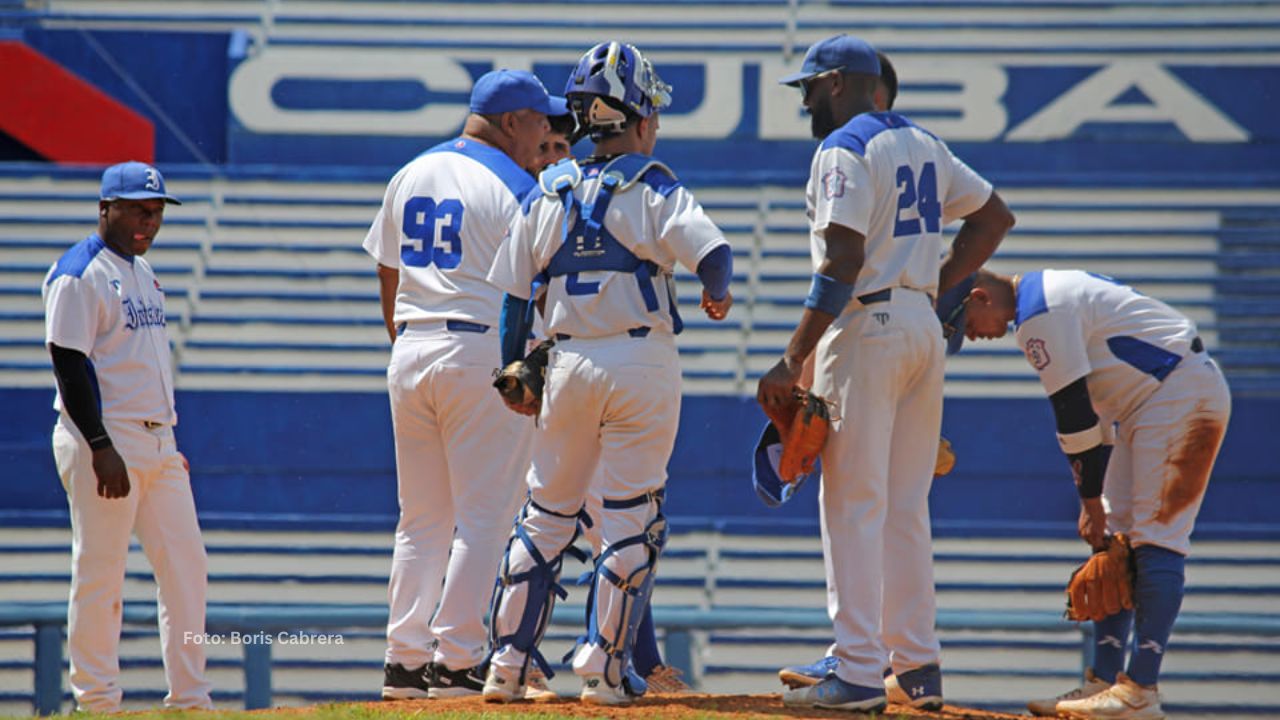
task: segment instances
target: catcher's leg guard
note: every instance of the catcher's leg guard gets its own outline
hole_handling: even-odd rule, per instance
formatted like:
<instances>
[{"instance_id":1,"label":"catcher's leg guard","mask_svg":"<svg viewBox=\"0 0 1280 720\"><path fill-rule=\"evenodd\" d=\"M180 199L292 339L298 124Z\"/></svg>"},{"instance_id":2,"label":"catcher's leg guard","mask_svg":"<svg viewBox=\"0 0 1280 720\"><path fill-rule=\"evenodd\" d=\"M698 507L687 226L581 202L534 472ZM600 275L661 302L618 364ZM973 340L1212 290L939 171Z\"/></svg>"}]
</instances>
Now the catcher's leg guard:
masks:
<instances>
[{"instance_id":1,"label":"catcher's leg guard","mask_svg":"<svg viewBox=\"0 0 1280 720\"><path fill-rule=\"evenodd\" d=\"M542 507L530 498L521 510L500 566L490 611L491 659L509 649L519 651L522 663L519 675L519 684L524 685L529 659L533 660L549 679L554 673L538 649L553 609L556 597L563 599L568 595L558 582L564 553L579 554L572 544L580 532L580 523L590 525L591 520L583 511L570 515L558 513Z\"/></svg>"},{"instance_id":2,"label":"catcher's leg guard","mask_svg":"<svg viewBox=\"0 0 1280 720\"><path fill-rule=\"evenodd\" d=\"M662 490L625 500L604 499L604 512L630 510L654 502L658 509L642 533L612 542L597 558L588 603L588 626L585 640L603 651L606 656L603 674L606 682L613 687L621 686L629 695L642 696L647 688L632 666L632 655L638 630L643 622L656 578L657 562L667 538L667 524L661 512Z\"/></svg>"}]
</instances>

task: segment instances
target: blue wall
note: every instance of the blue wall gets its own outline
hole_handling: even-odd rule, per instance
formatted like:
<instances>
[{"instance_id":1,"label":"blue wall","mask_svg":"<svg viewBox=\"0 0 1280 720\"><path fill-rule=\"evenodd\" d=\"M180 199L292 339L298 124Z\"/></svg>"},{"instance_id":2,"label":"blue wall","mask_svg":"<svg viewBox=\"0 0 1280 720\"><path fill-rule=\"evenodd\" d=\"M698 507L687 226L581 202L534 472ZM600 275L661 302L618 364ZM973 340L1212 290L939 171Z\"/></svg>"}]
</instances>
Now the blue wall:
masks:
<instances>
[{"instance_id":1,"label":"blue wall","mask_svg":"<svg viewBox=\"0 0 1280 720\"><path fill-rule=\"evenodd\" d=\"M207 525L280 523L294 516L313 527L359 526L389 528L396 509L392 435L386 395L366 393L283 393L188 391L179 393L179 444L191 462L197 504ZM1077 506L1070 473L1055 441L1049 403L1039 399L996 400L955 398L947 401L943 429L960 454L956 471L935 483L931 500L935 526L940 533L1071 534ZM765 419L752 399L732 397L685 397L681 430L670 468L668 513L677 518L721 521L743 529L816 530L817 487L804 487L797 498L780 510L767 510L751 491L749 456ZM1268 444L1267 427L1280 413L1280 399L1238 398L1222 455L1201 516L1201 533L1238 536L1265 530L1280 538L1273 510L1280 505L1280 482L1273 465L1258 462ZM13 522L26 513L56 519L66 506L53 466L48 434L54 419L50 390L0 390L0 465L3 469L4 491L0 496L0 523Z\"/></svg>"}]
</instances>

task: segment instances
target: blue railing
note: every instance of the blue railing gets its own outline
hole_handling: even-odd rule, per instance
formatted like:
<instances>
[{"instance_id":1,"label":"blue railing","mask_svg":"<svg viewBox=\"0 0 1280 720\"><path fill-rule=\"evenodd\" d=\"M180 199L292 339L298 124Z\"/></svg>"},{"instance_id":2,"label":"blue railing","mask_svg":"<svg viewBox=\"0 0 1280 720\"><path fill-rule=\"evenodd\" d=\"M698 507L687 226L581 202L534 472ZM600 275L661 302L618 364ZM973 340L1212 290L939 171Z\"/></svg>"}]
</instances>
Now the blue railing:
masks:
<instances>
[{"instance_id":1,"label":"blue railing","mask_svg":"<svg viewBox=\"0 0 1280 720\"><path fill-rule=\"evenodd\" d=\"M654 623L664 630L666 661L693 679L694 632L730 629L822 629L831 627L826 611L814 608L715 607L709 608L655 606ZM207 610L206 629L209 634L229 635L232 631L249 638L317 629L380 628L385 625L388 610L382 605L320 604L211 604ZM61 602L0 602L0 627L34 626L34 685L31 699L37 715L59 713L62 704L63 628L66 622L66 604ZM939 610L936 623L940 630L980 631L1051 632L1078 629L1082 635L1081 669L1091 664L1092 624L1071 624L1055 612L1006 610ZM1280 616L1238 613L1186 613L1178 619L1178 632L1190 634L1280 637ZM270 708L273 699L271 642L242 641L244 682L243 702L246 709ZM123 610L124 624L155 626L158 612L153 604L127 602ZM554 625L580 627L584 614L582 606L560 605L551 618Z\"/></svg>"}]
</instances>

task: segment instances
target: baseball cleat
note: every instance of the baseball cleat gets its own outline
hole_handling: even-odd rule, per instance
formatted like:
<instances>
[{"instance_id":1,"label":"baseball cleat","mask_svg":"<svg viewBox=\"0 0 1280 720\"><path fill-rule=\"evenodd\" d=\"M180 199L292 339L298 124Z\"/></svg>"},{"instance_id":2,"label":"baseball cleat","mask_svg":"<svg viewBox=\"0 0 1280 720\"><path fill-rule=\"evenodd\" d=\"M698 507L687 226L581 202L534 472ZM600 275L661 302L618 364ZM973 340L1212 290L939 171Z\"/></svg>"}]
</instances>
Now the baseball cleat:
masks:
<instances>
[{"instance_id":1,"label":"baseball cleat","mask_svg":"<svg viewBox=\"0 0 1280 720\"><path fill-rule=\"evenodd\" d=\"M1064 701L1057 704L1056 711L1059 717L1081 720L1163 720L1166 716L1162 709L1158 690L1137 685L1121 671L1117 675L1115 684L1104 690L1089 697L1075 700Z\"/></svg>"},{"instance_id":2,"label":"baseball cleat","mask_svg":"<svg viewBox=\"0 0 1280 720\"><path fill-rule=\"evenodd\" d=\"M432 663L427 666L425 675L429 687L428 698L435 699L463 697L481 694L484 688L484 680L481 674L483 668L479 666L475 667L456 670L451 670L441 663Z\"/></svg>"},{"instance_id":3,"label":"baseball cleat","mask_svg":"<svg viewBox=\"0 0 1280 720\"><path fill-rule=\"evenodd\" d=\"M384 700L424 699L429 697L429 686L426 678L427 664L416 668L407 668L401 663L386 663L384 667L384 683L380 696Z\"/></svg>"},{"instance_id":4,"label":"baseball cleat","mask_svg":"<svg viewBox=\"0 0 1280 720\"><path fill-rule=\"evenodd\" d=\"M808 665L790 666L782 668L778 673L780 681L789 688L793 689L812 686L834 675L839 661L833 656L826 656L818 661Z\"/></svg>"},{"instance_id":5,"label":"baseball cleat","mask_svg":"<svg viewBox=\"0 0 1280 720\"><path fill-rule=\"evenodd\" d=\"M672 694L688 692L691 688L682 678L682 674L679 669L666 665L657 665L644 679L649 691L656 693Z\"/></svg>"},{"instance_id":6,"label":"baseball cleat","mask_svg":"<svg viewBox=\"0 0 1280 720\"><path fill-rule=\"evenodd\" d=\"M890 674L885 680L886 691L890 701L929 711L938 711L943 707L942 680L939 664L929 664L897 675ZM891 681L894 687L890 689Z\"/></svg>"},{"instance_id":7,"label":"baseball cleat","mask_svg":"<svg viewBox=\"0 0 1280 720\"><path fill-rule=\"evenodd\" d=\"M547 678L538 667L531 667L527 673L524 699L534 702L551 702L559 699L559 695L550 689Z\"/></svg>"},{"instance_id":8,"label":"baseball cleat","mask_svg":"<svg viewBox=\"0 0 1280 720\"><path fill-rule=\"evenodd\" d=\"M583 676L583 687L580 698L583 703L606 706L630 705L634 700L621 686L615 687L609 685L602 674L588 674Z\"/></svg>"},{"instance_id":9,"label":"baseball cleat","mask_svg":"<svg viewBox=\"0 0 1280 720\"><path fill-rule=\"evenodd\" d=\"M1081 686L1052 698L1032 700L1026 705L1035 716L1056 717L1058 704L1064 702L1085 699L1107 690L1111 685L1104 680L1099 679L1094 673L1091 667L1085 670L1085 683Z\"/></svg>"},{"instance_id":10,"label":"baseball cleat","mask_svg":"<svg viewBox=\"0 0 1280 720\"><path fill-rule=\"evenodd\" d=\"M814 685L785 691L783 695L783 705L790 707L810 707L822 709L836 709L867 713L882 713L888 705L883 687L872 688L855 685L844 681L834 675Z\"/></svg>"},{"instance_id":11,"label":"baseball cleat","mask_svg":"<svg viewBox=\"0 0 1280 720\"><path fill-rule=\"evenodd\" d=\"M519 681L518 673L508 675L498 666L491 663L487 672L482 691L482 695L485 702L494 703L509 703L524 699L525 688Z\"/></svg>"}]
</instances>

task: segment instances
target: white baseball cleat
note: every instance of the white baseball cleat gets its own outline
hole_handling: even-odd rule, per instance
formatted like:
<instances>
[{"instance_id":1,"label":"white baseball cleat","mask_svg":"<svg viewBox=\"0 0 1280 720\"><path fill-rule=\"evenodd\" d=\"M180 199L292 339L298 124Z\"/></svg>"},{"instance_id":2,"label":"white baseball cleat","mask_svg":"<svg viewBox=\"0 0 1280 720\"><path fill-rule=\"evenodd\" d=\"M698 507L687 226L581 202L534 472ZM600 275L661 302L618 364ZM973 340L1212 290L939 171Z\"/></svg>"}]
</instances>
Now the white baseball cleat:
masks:
<instances>
[{"instance_id":1,"label":"white baseball cleat","mask_svg":"<svg viewBox=\"0 0 1280 720\"><path fill-rule=\"evenodd\" d=\"M1158 689L1144 687L1134 682L1122 672L1117 674L1116 683L1105 690L1087 698L1060 702L1056 709L1059 717L1074 718L1081 720L1163 720L1166 716L1161 707Z\"/></svg>"},{"instance_id":2,"label":"white baseball cleat","mask_svg":"<svg viewBox=\"0 0 1280 720\"><path fill-rule=\"evenodd\" d=\"M1058 704L1063 702L1079 700L1089 698L1108 689L1111 685L1105 681L1098 678L1090 667L1085 670L1085 681L1083 685L1053 698L1032 700L1026 705L1033 715L1047 717L1056 717Z\"/></svg>"},{"instance_id":3,"label":"white baseball cleat","mask_svg":"<svg viewBox=\"0 0 1280 720\"><path fill-rule=\"evenodd\" d=\"M559 699L559 695L550 689L547 678L539 668L531 666L526 675L526 682L524 694L524 699L534 702L551 702Z\"/></svg>"},{"instance_id":4,"label":"white baseball cleat","mask_svg":"<svg viewBox=\"0 0 1280 720\"><path fill-rule=\"evenodd\" d=\"M509 674L495 664L491 663L487 672L482 692L484 701L490 703L509 703L524 699L525 693L525 688L519 681L519 673Z\"/></svg>"},{"instance_id":5,"label":"white baseball cleat","mask_svg":"<svg viewBox=\"0 0 1280 720\"><path fill-rule=\"evenodd\" d=\"M583 676L583 687L580 698L583 703L607 706L630 705L634 700L621 686L613 687L609 685L602 674L588 674Z\"/></svg>"}]
</instances>

